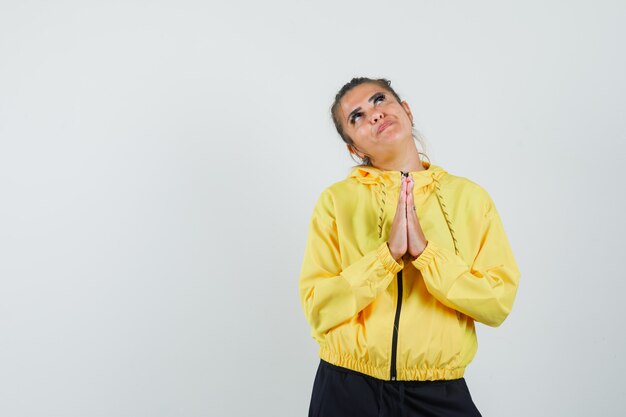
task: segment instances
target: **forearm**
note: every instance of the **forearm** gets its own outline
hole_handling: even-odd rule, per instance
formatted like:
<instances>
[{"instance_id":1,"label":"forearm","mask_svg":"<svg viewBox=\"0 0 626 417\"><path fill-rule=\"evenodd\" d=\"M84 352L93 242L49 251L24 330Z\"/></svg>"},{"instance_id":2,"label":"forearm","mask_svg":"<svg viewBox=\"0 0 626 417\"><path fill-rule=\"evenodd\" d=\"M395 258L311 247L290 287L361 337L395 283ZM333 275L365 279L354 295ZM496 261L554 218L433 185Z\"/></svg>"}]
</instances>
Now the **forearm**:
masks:
<instances>
[{"instance_id":1,"label":"forearm","mask_svg":"<svg viewBox=\"0 0 626 417\"><path fill-rule=\"evenodd\" d=\"M514 259L508 256L500 256L498 262L486 267L473 270L457 255L453 252L437 245L430 241L423 253L417 258L412 263L421 273L428 291L442 303L467 315L482 323L496 327L502 323L511 311L517 290L520 274Z\"/></svg>"},{"instance_id":2,"label":"forearm","mask_svg":"<svg viewBox=\"0 0 626 417\"><path fill-rule=\"evenodd\" d=\"M386 244L382 244L375 249L367 253L348 267L335 274L320 266L319 262L314 262L312 256L307 256L303 265L299 286L302 306L306 317L315 335L323 334L332 328L355 316L372 302L392 281L398 271L402 269L403 263L401 259L397 263L393 258Z\"/></svg>"}]
</instances>

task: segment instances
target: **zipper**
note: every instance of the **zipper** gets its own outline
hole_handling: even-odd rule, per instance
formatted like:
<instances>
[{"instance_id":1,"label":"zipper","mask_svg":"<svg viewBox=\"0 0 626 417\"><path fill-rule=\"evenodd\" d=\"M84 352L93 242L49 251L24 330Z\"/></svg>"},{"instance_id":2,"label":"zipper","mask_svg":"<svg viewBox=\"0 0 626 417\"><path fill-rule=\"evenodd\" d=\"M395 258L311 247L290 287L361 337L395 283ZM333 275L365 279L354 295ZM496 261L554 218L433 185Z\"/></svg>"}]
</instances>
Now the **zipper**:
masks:
<instances>
[{"instance_id":1,"label":"zipper","mask_svg":"<svg viewBox=\"0 0 626 417\"><path fill-rule=\"evenodd\" d=\"M391 364L391 373L390 377L391 381L395 381L397 377L396 360L397 362L397 350L398 334L401 305L403 288L402 283L402 271L397 272L398 294L397 304L394 322L393 335L392 341Z\"/></svg>"},{"instance_id":2,"label":"zipper","mask_svg":"<svg viewBox=\"0 0 626 417\"><path fill-rule=\"evenodd\" d=\"M395 316L394 321L392 344L391 363L390 380L394 382L397 378L397 348L399 328L399 323L402 299L403 292L402 275L402 269L397 274L397 285L398 289L397 294L397 303ZM402 180L402 176L407 177L409 174L409 172L400 171Z\"/></svg>"}]
</instances>

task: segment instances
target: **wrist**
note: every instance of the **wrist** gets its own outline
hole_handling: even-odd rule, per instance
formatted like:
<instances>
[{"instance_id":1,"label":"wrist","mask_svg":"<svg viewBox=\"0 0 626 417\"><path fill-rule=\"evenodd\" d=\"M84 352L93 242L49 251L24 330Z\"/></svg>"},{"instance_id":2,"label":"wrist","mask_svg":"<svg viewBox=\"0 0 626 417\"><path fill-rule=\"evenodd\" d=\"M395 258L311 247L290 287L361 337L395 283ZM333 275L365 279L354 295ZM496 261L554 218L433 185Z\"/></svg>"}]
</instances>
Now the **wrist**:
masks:
<instances>
[{"instance_id":1,"label":"wrist","mask_svg":"<svg viewBox=\"0 0 626 417\"><path fill-rule=\"evenodd\" d=\"M404 257L402 256L404 255L395 253L391 248L388 241L386 244L390 254L395 261L398 262L399 260L400 259Z\"/></svg>"},{"instance_id":2,"label":"wrist","mask_svg":"<svg viewBox=\"0 0 626 417\"><path fill-rule=\"evenodd\" d=\"M416 258L417 258L423 253L426 248L427 244L428 246L428 241L425 241L425 242L421 249L415 257Z\"/></svg>"},{"instance_id":3,"label":"wrist","mask_svg":"<svg viewBox=\"0 0 626 417\"><path fill-rule=\"evenodd\" d=\"M410 251L410 255L412 256L413 260L417 259L424 251L425 250L428 243L428 241L425 242L427 243L422 244L419 249L412 251Z\"/></svg>"}]
</instances>

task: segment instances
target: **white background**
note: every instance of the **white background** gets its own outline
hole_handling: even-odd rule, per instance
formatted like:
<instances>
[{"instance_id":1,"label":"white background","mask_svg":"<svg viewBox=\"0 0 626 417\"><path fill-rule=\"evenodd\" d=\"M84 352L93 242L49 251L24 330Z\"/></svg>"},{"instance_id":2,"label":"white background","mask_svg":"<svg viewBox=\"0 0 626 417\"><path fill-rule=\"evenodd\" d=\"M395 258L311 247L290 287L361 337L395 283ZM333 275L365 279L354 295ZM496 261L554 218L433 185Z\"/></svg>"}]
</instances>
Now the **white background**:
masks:
<instances>
[{"instance_id":1,"label":"white background","mask_svg":"<svg viewBox=\"0 0 626 417\"><path fill-rule=\"evenodd\" d=\"M496 203L522 274L514 311L499 329L477 324L479 351L465 375L475 402L484 416L623 416L625 411L624 260L624 172L626 111L625 3L620 1L420 1L390 2L272 1L221 2L205 1L1 1L0 5L0 416L306 416L318 356L300 305L297 286L310 214L322 189L346 176L353 163L330 121L329 108L337 90L354 76L387 77L413 110L417 127L426 137L431 162L484 186Z\"/></svg>"}]
</instances>

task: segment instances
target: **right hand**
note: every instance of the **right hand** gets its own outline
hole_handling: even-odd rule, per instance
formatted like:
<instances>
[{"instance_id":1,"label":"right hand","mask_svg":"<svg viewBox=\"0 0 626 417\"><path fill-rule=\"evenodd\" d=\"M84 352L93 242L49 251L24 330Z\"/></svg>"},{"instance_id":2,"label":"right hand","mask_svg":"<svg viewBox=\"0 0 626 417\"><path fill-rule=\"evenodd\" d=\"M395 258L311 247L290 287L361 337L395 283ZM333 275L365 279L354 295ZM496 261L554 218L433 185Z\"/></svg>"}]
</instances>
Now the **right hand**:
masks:
<instances>
[{"instance_id":1,"label":"right hand","mask_svg":"<svg viewBox=\"0 0 626 417\"><path fill-rule=\"evenodd\" d=\"M403 175L400 190L400 194L396 211L387 244L393 258L397 261L407 252L408 248L407 223L406 212L406 198L408 183L408 179Z\"/></svg>"}]
</instances>

